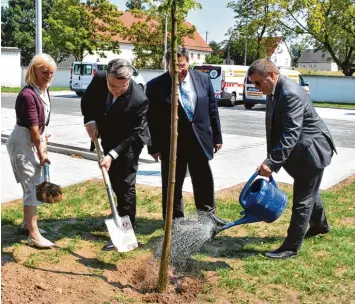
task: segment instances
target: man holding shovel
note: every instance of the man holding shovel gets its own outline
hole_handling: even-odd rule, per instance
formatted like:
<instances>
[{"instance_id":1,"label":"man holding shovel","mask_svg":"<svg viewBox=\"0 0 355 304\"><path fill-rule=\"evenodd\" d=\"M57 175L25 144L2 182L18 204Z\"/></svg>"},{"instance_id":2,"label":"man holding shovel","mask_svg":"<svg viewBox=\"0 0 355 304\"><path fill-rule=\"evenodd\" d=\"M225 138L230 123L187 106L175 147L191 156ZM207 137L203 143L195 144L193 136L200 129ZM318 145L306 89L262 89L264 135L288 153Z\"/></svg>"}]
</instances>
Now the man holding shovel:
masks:
<instances>
[{"instance_id":1,"label":"man holding shovel","mask_svg":"<svg viewBox=\"0 0 355 304\"><path fill-rule=\"evenodd\" d=\"M148 108L148 100L141 88L131 79L133 72L133 68L127 60L119 59L110 60L106 71L98 71L87 89L81 101L81 108L84 119L84 123L88 134L92 142L99 136L105 155L100 162L100 167L105 167L108 171L113 190L116 195L118 203L118 210L119 216L129 216L132 226L135 227L136 205L136 191L135 187L139 156L144 145L148 143L150 139L150 134L148 129L146 116ZM103 250L113 250L114 246L110 240L103 248Z\"/></svg>"}]
</instances>

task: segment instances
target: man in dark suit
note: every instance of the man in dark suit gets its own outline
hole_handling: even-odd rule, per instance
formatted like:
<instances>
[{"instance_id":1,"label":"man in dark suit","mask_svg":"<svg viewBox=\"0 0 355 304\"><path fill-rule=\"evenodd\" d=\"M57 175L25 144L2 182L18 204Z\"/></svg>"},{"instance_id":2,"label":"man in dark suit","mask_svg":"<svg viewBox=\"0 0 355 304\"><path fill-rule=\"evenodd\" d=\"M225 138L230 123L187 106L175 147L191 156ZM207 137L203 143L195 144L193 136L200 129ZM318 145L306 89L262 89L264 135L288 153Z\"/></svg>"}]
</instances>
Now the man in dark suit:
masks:
<instances>
[{"instance_id":1,"label":"man in dark suit","mask_svg":"<svg viewBox=\"0 0 355 304\"><path fill-rule=\"evenodd\" d=\"M127 60L120 59L114 59L108 63L107 71L98 71L87 89L81 101L81 107L87 132L92 141L99 135L102 139L101 143L104 151L105 156L99 164L108 170L109 175L113 190L117 196L118 206L118 212L120 216L128 215L133 226L135 226L136 206L136 189L135 187L139 156L144 145L148 143L150 139L150 135L147 123L148 100L141 88L131 79L133 69ZM112 242L108 242L103 249L106 250L113 250Z\"/></svg>"},{"instance_id":2,"label":"man in dark suit","mask_svg":"<svg viewBox=\"0 0 355 304\"><path fill-rule=\"evenodd\" d=\"M208 76L197 71L189 70L189 54L186 48L178 46L178 70L179 92L179 106L178 137L175 192L173 214L173 219L184 217L184 211L182 189L188 166L193 186L195 203L197 210L214 212L215 206L213 177L209 163L213 156L222 146L222 137L218 109L215 99L213 86ZM170 49L165 56L169 71L147 83L146 93L149 100L148 122L152 138L152 145L148 147L148 151L156 161L161 160L163 218L165 218L167 195L170 149L171 115L172 84L171 71L171 63L172 53Z\"/></svg>"},{"instance_id":3,"label":"man in dark suit","mask_svg":"<svg viewBox=\"0 0 355 304\"><path fill-rule=\"evenodd\" d=\"M248 70L248 76L258 89L267 95L266 119L267 157L259 168L261 176L269 177L274 172L278 172L282 166L294 180L292 215L286 238L280 248L272 252L266 254L267 257L276 259L292 257L296 256L304 238L326 233L330 231L326 218L319 190L323 174L324 168L330 164L335 148L331 135L325 124L315 111L309 96L301 86L288 78L280 74L278 69L274 63L266 59L261 59L254 62Z\"/></svg>"}]
</instances>

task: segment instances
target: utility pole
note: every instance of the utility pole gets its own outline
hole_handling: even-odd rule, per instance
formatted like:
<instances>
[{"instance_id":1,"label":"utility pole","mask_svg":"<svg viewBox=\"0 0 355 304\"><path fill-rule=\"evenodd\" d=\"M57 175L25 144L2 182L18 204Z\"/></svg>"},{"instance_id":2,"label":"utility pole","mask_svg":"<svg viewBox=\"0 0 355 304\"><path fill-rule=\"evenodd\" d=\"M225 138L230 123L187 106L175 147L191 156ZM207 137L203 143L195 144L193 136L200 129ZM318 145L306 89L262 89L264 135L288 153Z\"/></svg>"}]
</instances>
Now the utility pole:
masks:
<instances>
[{"instance_id":1,"label":"utility pole","mask_svg":"<svg viewBox=\"0 0 355 304\"><path fill-rule=\"evenodd\" d=\"M206 43L208 43L208 36L209 32L207 30L206 32Z\"/></svg>"},{"instance_id":2,"label":"utility pole","mask_svg":"<svg viewBox=\"0 0 355 304\"><path fill-rule=\"evenodd\" d=\"M167 69L166 65L167 65L165 56L167 52L167 39L168 23L167 25L168 19L168 14L163 14L165 17L165 31L164 48L164 71L165 73Z\"/></svg>"},{"instance_id":3,"label":"utility pole","mask_svg":"<svg viewBox=\"0 0 355 304\"><path fill-rule=\"evenodd\" d=\"M244 58L244 66L248 65L247 64L247 34L245 37L245 43Z\"/></svg>"},{"instance_id":4,"label":"utility pole","mask_svg":"<svg viewBox=\"0 0 355 304\"><path fill-rule=\"evenodd\" d=\"M36 0L36 54L42 53L42 0Z\"/></svg>"},{"instance_id":5,"label":"utility pole","mask_svg":"<svg viewBox=\"0 0 355 304\"><path fill-rule=\"evenodd\" d=\"M228 42L227 50L227 54L226 63L228 66L230 63L230 42Z\"/></svg>"}]
</instances>

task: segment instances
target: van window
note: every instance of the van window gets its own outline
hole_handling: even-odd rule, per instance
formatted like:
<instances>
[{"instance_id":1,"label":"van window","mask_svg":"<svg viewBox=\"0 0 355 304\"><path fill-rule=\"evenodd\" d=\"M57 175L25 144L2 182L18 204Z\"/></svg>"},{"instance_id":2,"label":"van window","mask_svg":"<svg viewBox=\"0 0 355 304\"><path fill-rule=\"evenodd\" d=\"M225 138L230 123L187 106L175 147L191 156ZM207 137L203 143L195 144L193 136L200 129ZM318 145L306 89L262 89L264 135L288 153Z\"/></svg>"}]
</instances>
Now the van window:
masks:
<instances>
[{"instance_id":1,"label":"van window","mask_svg":"<svg viewBox=\"0 0 355 304\"><path fill-rule=\"evenodd\" d=\"M106 70L107 69L107 65L102 64L98 64L97 66L97 70L99 71Z\"/></svg>"},{"instance_id":2,"label":"van window","mask_svg":"<svg viewBox=\"0 0 355 304\"><path fill-rule=\"evenodd\" d=\"M194 66L194 68L192 69L196 70L200 71L200 72L208 74L211 80L214 79L218 78L221 74L221 67L211 66Z\"/></svg>"},{"instance_id":3,"label":"van window","mask_svg":"<svg viewBox=\"0 0 355 304\"><path fill-rule=\"evenodd\" d=\"M73 68L73 71L74 75L80 75L81 73L81 64L75 64Z\"/></svg>"},{"instance_id":4,"label":"van window","mask_svg":"<svg viewBox=\"0 0 355 304\"><path fill-rule=\"evenodd\" d=\"M82 75L91 75L92 73L92 65L90 64L86 64L84 65L83 66Z\"/></svg>"}]
</instances>

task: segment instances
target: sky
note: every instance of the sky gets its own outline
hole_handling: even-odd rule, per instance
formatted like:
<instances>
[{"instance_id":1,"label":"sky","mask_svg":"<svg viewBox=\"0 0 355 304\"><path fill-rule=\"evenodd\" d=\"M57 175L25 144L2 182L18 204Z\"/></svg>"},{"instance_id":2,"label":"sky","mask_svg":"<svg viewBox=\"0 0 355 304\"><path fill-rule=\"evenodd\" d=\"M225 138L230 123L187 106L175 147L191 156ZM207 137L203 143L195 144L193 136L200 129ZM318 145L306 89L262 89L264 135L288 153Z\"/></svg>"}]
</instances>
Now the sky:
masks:
<instances>
[{"instance_id":1,"label":"sky","mask_svg":"<svg viewBox=\"0 0 355 304\"><path fill-rule=\"evenodd\" d=\"M226 39L225 34L231 26L232 28L234 24L233 14L232 10L227 8L227 3L232 0L200 0L201 6L202 4L202 9L188 12L187 20L196 26L197 30L205 40L206 38L206 31L208 32L207 37L208 43L212 41L220 42ZM124 10L126 9L125 4L128 0L111 0L111 2L117 5L120 9Z\"/></svg>"}]
</instances>

